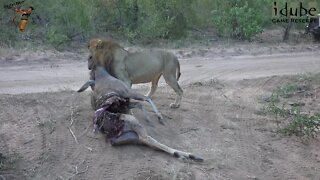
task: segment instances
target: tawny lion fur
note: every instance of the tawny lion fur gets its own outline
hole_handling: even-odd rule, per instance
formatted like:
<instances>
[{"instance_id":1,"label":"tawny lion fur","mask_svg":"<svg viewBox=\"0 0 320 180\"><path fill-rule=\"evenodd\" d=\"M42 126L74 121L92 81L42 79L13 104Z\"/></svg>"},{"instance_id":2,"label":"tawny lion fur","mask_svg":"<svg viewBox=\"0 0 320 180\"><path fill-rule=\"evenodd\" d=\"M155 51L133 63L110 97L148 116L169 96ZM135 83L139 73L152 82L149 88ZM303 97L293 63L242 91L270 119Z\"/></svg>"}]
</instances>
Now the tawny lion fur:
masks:
<instances>
[{"instance_id":1,"label":"tawny lion fur","mask_svg":"<svg viewBox=\"0 0 320 180\"><path fill-rule=\"evenodd\" d=\"M177 82L180 76L180 65L178 60L176 56L171 53L163 51L153 50L147 50L142 52L130 53L118 44L110 40L98 39L92 39L89 43L88 48L90 52L90 57L88 60L88 70L94 69L97 64L102 66L112 75L126 83L130 87L132 84L145 83L151 82L151 86L150 90L146 96L151 97L155 92L158 86L158 82L161 76L162 75L169 86L173 88L177 95L176 96L175 102L170 104L170 107L174 108L178 108L180 104L183 92L183 91ZM90 75L93 79L94 74Z\"/></svg>"}]
</instances>

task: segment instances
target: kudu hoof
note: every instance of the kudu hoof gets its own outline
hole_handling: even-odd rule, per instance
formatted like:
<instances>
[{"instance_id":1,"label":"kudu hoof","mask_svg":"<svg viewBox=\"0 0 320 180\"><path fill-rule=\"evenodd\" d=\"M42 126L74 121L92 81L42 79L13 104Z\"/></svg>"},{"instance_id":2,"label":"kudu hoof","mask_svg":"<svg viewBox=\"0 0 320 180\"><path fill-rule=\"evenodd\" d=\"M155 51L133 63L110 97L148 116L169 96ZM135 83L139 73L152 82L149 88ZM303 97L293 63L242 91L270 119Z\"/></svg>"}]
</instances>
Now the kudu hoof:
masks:
<instances>
[{"instance_id":1,"label":"kudu hoof","mask_svg":"<svg viewBox=\"0 0 320 180\"><path fill-rule=\"evenodd\" d=\"M170 105L170 109L171 108L175 109L180 107L180 105L179 104L171 103Z\"/></svg>"}]
</instances>

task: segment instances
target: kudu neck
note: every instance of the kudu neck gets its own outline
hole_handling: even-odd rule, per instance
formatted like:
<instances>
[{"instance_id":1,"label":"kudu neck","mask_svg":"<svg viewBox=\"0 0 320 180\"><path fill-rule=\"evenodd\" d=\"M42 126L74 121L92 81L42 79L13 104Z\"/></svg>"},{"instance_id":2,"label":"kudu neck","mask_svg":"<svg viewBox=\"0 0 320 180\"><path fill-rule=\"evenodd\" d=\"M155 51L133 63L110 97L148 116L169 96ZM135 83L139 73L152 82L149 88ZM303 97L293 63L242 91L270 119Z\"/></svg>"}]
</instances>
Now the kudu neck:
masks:
<instances>
[{"instance_id":1,"label":"kudu neck","mask_svg":"<svg viewBox=\"0 0 320 180\"><path fill-rule=\"evenodd\" d=\"M111 75L105 70L105 69L101 67L97 67L95 73L95 79L100 79L98 78L107 77Z\"/></svg>"}]
</instances>

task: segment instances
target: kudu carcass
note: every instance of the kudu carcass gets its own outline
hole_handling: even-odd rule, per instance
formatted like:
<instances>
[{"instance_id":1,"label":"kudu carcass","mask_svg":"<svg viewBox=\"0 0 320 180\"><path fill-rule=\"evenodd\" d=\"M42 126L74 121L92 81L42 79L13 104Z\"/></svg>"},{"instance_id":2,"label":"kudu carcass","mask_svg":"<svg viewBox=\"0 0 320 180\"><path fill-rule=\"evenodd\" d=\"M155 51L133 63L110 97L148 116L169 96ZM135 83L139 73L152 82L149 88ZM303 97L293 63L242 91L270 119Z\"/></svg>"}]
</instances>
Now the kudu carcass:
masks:
<instances>
[{"instance_id":1,"label":"kudu carcass","mask_svg":"<svg viewBox=\"0 0 320 180\"><path fill-rule=\"evenodd\" d=\"M133 92L126 84L110 75L103 67L97 66L94 73L95 79L87 81L77 92L82 92L90 86L93 90L91 104L95 108L94 127L95 130L99 130L106 135L112 145L120 145L133 143L144 144L168 153L178 158L189 159L196 161L203 161L203 159L190 153L174 149L158 142L157 140L149 136L142 124L132 115L128 114L131 105L130 99L132 99L150 102L157 114L160 114L150 99L151 98Z\"/></svg>"}]
</instances>

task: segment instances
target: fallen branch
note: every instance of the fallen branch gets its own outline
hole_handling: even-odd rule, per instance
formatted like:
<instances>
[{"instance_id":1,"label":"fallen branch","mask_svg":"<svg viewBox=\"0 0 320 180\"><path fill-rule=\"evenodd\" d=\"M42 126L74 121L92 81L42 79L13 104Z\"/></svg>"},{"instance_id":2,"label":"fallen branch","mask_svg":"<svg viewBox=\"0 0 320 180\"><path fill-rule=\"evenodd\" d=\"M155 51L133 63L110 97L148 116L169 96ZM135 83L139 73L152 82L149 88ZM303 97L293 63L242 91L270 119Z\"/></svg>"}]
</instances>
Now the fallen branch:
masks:
<instances>
[{"instance_id":1,"label":"fallen branch","mask_svg":"<svg viewBox=\"0 0 320 180\"><path fill-rule=\"evenodd\" d=\"M73 124L74 120L73 116L74 112L74 109L72 105L71 108L71 113L70 120L71 118L70 128Z\"/></svg>"},{"instance_id":2,"label":"fallen branch","mask_svg":"<svg viewBox=\"0 0 320 180\"><path fill-rule=\"evenodd\" d=\"M76 143L77 145L78 143L78 141L74 133L71 128L72 127L68 127L68 128Z\"/></svg>"},{"instance_id":3,"label":"fallen branch","mask_svg":"<svg viewBox=\"0 0 320 180\"><path fill-rule=\"evenodd\" d=\"M78 165L76 165L75 168L75 174L74 174L70 177L68 178L69 180L76 176L80 174L82 174L88 171L89 166L87 165L85 169L84 170L79 172L78 169ZM83 160L83 162L81 164L85 162Z\"/></svg>"},{"instance_id":4,"label":"fallen branch","mask_svg":"<svg viewBox=\"0 0 320 180\"><path fill-rule=\"evenodd\" d=\"M74 107L72 104L71 109L71 113L70 117L71 121L69 127L68 128L76 143L77 145L78 143L78 142L77 138L71 128L74 122L74 117L73 119L74 111Z\"/></svg>"},{"instance_id":5,"label":"fallen branch","mask_svg":"<svg viewBox=\"0 0 320 180\"><path fill-rule=\"evenodd\" d=\"M89 150L91 153L93 150L93 148L86 146L84 147Z\"/></svg>"},{"instance_id":6,"label":"fallen branch","mask_svg":"<svg viewBox=\"0 0 320 180\"><path fill-rule=\"evenodd\" d=\"M87 172L88 170L88 166L89 168L88 164L85 169L85 170L79 172L78 170L78 166L75 166L76 174L75 175L81 174Z\"/></svg>"}]
</instances>

